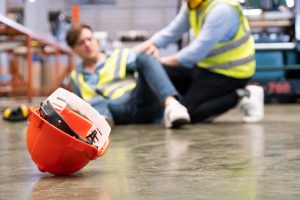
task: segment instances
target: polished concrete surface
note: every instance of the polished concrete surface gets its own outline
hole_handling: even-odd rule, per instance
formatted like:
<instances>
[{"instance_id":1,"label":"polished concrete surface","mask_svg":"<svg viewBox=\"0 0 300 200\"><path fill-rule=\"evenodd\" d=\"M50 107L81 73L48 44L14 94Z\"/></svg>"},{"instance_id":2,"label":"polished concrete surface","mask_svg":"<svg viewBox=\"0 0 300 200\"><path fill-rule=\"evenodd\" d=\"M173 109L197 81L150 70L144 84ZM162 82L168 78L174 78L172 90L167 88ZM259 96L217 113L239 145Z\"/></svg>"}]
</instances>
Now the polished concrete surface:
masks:
<instances>
[{"instance_id":1,"label":"polished concrete surface","mask_svg":"<svg viewBox=\"0 0 300 200\"><path fill-rule=\"evenodd\" d=\"M210 124L190 125L178 130L166 130L160 125L119 126L114 128L111 134L112 142L105 156L91 162L80 171L70 176L54 176L50 174L39 172L27 151L26 144L26 138L27 122L11 123L0 121L0 199L39 199L74 199L78 200L89 199L100 199L104 200L117 199L152 199L182 199L243 200L263 200L267 199L278 200L300 199L300 107L298 103L293 105L266 105L266 117L263 123L255 124L246 124L240 123L241 115L238 110L233 110L219 118L215 123ZM0 99L2 105L16 103L13 101Z\"/></svg>"}]
</instances>

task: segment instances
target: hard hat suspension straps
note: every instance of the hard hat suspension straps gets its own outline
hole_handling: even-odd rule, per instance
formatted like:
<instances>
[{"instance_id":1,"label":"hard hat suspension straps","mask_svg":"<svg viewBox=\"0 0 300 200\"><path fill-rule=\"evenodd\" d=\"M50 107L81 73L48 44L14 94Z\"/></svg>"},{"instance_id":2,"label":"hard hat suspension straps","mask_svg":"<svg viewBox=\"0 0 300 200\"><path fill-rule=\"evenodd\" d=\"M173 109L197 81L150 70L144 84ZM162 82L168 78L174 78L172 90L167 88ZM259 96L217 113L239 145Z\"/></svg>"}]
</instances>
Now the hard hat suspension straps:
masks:
<instances>
[{"instance_id":1,"label":"hard hat suspension straps","mask_svg":"<svg viewBox=\"0 0 300 200\"><path fill-rule=\"evenodd\" d=\"M42 102L39 110L40 116L57 128L67 134L78 139L83 142L90 144L91 144L89 141L83 138L74 131L67 123L57 112L52 105L49 100Z\"/></svg>"}]
</instances>

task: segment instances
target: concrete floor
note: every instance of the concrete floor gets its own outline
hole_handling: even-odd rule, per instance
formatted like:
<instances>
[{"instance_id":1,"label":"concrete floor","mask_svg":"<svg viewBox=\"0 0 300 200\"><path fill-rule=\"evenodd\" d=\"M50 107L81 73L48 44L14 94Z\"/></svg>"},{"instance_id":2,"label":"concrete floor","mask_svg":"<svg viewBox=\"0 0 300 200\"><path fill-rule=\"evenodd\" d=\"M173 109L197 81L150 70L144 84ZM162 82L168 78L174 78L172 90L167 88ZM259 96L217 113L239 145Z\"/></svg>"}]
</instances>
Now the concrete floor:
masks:
<instances>
[{"instance_id":1,"label":"concrete floor","mask_svg":"<svg viewBox=\"0 0 300 200\"><path fill-rule=\"evenodd\" d=\"M47 173L40 173L27 152L26 143L27 122L11 123L0 121L0 199L39 199L74 199L78 200L93 199L109 200L114 199L128 199L132 200L147 199L190 199L237 200L263 200L268 199L277 200L300 199L300 107L298 103L293 105L272 105L266 106L266 117L263 123L257 124L240 124L241 115L238 110L233 110L219 118L215 124L190 125L181 130L166 130L160 125L123 126L114 128L111 134L112 142L110 147L104 157L92 161L79 172L69 176L57 177ZM14 104L14 101L0 99L1 105Z\"/></svg>"}]
</instances>

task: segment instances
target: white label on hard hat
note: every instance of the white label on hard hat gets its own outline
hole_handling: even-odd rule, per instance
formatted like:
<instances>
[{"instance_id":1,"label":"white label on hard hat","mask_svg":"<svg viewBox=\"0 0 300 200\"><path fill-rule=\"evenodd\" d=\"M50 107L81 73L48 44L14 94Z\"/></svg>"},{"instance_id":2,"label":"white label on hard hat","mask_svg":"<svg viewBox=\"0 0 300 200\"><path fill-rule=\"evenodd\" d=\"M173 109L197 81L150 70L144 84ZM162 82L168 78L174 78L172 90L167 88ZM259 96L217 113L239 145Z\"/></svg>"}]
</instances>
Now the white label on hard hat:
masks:
<instances>
[{"instance_id":1,"label":"white label on hard hat","mask_svg":"<svg viewBox=\"0 0 300 200\"><path fill-rule=\"evenodd\" d=\"M59 109L64 108L69 105L71 109L77 112L78 112L92 122L95 127L92 131L87 133L87 139L92 141L92 143L100 149L105 145L108 139L111 129L109 125L106 121L104 117L92 107L92 106L76 95L62 88L59 88L53 92L46 100L48 100L54 105L56 109L61 110Z\"/></svg>"}]
</instances>

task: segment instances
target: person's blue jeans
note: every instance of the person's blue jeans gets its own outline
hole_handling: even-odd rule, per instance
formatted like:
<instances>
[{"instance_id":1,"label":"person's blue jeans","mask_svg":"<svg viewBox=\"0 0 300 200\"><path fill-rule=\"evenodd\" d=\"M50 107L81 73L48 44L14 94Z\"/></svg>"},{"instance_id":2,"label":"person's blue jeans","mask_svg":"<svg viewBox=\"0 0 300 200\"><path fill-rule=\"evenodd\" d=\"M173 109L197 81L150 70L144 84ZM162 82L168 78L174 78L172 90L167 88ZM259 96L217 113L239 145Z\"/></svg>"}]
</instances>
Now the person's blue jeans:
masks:
<instances>
[{"instance_id":1,"label":"person's blue jeans","mask_svg":"<svg viewBox=\"0 0 300 200\"><path fill-rule=\"evenodd\" d=\"M163 111L163 107L164 101L168 96L174 96L175 98L179 98L179 94L171 82L161 64L156 60L152 57L143 53L137 55L136 61L138 74L137 86L132 92L129 101L120 104L112 103L107 105L113 117L115 124L121 124L144 123L153 123L157 121L161 115Z\"/></svg>"}]
</instances>

